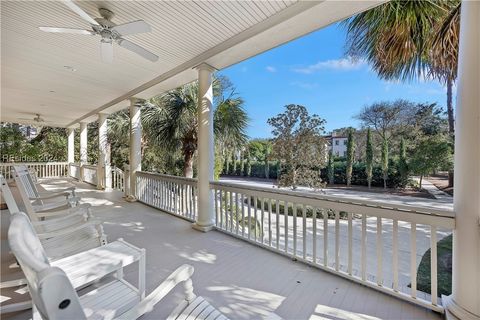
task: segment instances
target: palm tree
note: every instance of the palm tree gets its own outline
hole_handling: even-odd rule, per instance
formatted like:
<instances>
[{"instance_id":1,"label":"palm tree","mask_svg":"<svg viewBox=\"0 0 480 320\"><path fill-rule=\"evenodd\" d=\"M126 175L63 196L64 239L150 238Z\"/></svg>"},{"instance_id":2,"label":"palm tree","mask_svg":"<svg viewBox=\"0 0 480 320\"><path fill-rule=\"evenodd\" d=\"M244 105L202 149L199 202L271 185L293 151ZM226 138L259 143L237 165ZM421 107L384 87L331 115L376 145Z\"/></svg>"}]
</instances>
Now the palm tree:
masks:
<instances>
[{"instance_id":1,"label":"palm tree","mask_svg":"<svg viewBox=\"0 0 480 320\"><path fill-rule=\"evenodd\" d=\"M142 110L142 122L149 141L161 146L168 150L174 151L180 148L183 156L184 166L183 172L186 177L193 177L193 159L197 149L198 131L197 115L198 91L198 82L193 82L154 98L150 101L149 106ZM244 101L235 95L233 89L227 99L222 96L227 87L221 78L216 78L213 85L216 108L214 115L214 130L216 142L225 147L244 144L247 138L245 131L248 123L248 117L242 106Z\"/></svg>"},{"instance_id":2,"label":"palm tree","mask_svg":"<svg viewBox=\"0 0 480 320\"><path fill-rule=\"evenodd\" d=\"M460 0L431 1L403 0L394 0L367 11L359 14L345 21L347 32L347 53L354 57L366 59L373 67L380 77L389 80L410 80L427 76L438 79L447 85L447 107L449 122L449 131L453 136L454 126L452 95L452 86L457 76Z\"/></svg>"}]
</instances>

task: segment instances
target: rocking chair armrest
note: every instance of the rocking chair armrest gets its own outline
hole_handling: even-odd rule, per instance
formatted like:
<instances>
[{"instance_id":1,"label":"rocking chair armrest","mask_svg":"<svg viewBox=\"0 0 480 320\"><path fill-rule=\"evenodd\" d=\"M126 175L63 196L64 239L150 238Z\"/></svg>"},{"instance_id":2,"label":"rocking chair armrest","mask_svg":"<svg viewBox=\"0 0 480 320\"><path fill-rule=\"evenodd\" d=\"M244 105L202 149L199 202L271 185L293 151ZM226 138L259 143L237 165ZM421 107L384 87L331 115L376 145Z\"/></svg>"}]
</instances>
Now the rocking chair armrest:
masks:
<instances>
[{"instance_id":1,"label":"rocking chair armrest","mask_svg":"<svg viewBox=\"0 0 480 320\"><path fill-rule=\"evenodd\" d=\"M76 188L75 186L70 186L72 187L65 187L59 188L53 191L43 191L37 192L41 195L42 194L49 194L53 192L58 193L67 192L72 195L74 196L75 194L74 195Z\"/></svg>"},{"instance_id":2,"label":"rocking chair armrest","mask_svg":"<svg viewBox=\"0 0 480 320\"><path fill-rule=\"evenodd\" d=\"M83 216L85 221L91 220L93 216L89 213L89 205L85 206L82 205L77 207L71 208L76 210L71 212L70 210L67 211L63 213L65 215L59 215L58 217L54 217L50 219L37 221L32 221L33 226L41 226L50 224L55 223L60 223L64 221L67 221L73 217ZM61 213L55 212L59 214Z\"/></svg>"},{"instance_id":3,"label":"rocking chair armrest","mask_svg":"<svg viewBox=\"0 0 480 320\"><path fill-rule=\"evenodd\" d=\"M101 221L99 220L94 219L86 221L83 223L79 224L69 227L57 230L44 233L37 233L39 239L45 239L52 238L65 235L68 234L81 230L88 227L100 225Z\"/></svg>"},{"instance_id":4,"label":"rocking chair armrest","mask_svg":"<svg viewBox=\"0 0 480 320\"><path fill-rule=\"evenodd\" d=\"M194 299L192 284L190 279L194 271L193 265L184 264L178 268L171 274L144 299L131 309L118 317L117 319L128 320L136 319L148 312L150 312L159 301L163 298L177 285L182 282L187 282L187 299Z\"/></svg>"},{"instance_id":5,"label":"rocking chair armrest","mask_svg":"<svg viewBox=\"0 0 480 320\"><path fill-rule=\"evenodd\" d=\"M39 196L37 197L29 197L29 200L33 201L38 200L45 200L54 198L58 197L63 196L66 198L68 198L71 194L67 192L61 192L57 193L39 193Z\"/></svg>"},{"instance_id":6,"label":"rocking chair armrest","mask_svg":"<svg viewBox=\"0 0 480 320\"><path fill-rule=\"evenodd\" d=\"M72 208L68 202L63 203L65 204L60 204L60 205L54 208L47 208L43 209L38 207L35 211L35 214L39 217L37 218L42 218L60 216L68 215L68 209Z\"/></svg>"}]
</instances>

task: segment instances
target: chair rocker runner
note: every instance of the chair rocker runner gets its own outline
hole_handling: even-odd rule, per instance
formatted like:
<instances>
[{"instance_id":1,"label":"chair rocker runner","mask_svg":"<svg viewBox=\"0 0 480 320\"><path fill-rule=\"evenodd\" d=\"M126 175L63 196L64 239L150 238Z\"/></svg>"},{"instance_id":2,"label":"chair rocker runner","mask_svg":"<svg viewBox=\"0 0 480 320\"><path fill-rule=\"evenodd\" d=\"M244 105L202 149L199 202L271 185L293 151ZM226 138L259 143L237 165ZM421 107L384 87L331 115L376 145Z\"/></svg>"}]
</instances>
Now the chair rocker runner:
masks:
<instances>
[{"instance_id":1,"label":"chair rocker runner","mask_svg":"<svg viewBox=\"0 0 480 320\"><path fill-rule=\"evenodd\" d=\"M41 244L25 214L17 213L13 215L8 234L10 246L25 274L34 305L34 319L48 319L52 320L61 319L136 319L148 312L177 285L183 282L185 290L185 301L176 308L169 319L215 319L220 320L227 319L202 298L194 296L191 278L193 271L193 266L183 265L174 272L145 298L142 291L145 283L141 283L138 289L123 279L117 278L86 294L79 297L71 280L62 267L52 266L48 260ZM145 263L139 267L139 273L145 274Z\"/></svg>"}]
</instances>

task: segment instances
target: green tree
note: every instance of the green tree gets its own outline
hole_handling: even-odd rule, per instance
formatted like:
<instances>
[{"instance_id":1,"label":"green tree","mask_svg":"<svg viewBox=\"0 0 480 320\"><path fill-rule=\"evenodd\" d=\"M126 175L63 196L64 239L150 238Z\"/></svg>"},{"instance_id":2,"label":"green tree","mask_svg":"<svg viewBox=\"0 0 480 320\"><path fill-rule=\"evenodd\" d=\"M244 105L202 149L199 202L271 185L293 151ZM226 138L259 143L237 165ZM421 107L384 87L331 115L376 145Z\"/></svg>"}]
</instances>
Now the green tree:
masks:
<instances>
[{"instance_id":1,"label":"green tree","mask_svg":"<svg viewBox=\"0 0 480 320\"><path fill-rule=\"evenodd\" d=\"M409 165L413 173L420 176L420 189L422 186L423 177L440 169L447 170L451 168L452 164L452 155L450 142L445 136L441 135L425 137L414 149Z\"/></svg>"},{"instance_id":2,"label":"green tree","mask_svg":"<svg viewBox=\"0 0 480 320\"><path fill-rule=\"evenodd\" d=\"M331 150L330 151L328 155L327 171L328 177L329 182L328 183L332 185L334 184L334 165L333 154Z\"/></svg>"},{"instance_id":3,"label":"green tree","mask_svg":"<svg viewBox=\"0 0 480 320\"><path fill-rule=\"evenodd\" d=\"M366 169L365 167L367 178L368 188L371 188L372 179L373 175L373 159L374 155L373 146L370 127L367 130L367 138L365 156L366 156L365 160L366 164Z\"/></svg>"},{"instance_id":4,"label":"green tree","mask_svg":"<svg viewBox=\"0 0 480 320\"><path fill-rule=\"evenodd\" d=\"M355 143L354 139L353 130L349 130L348 133L346 157L347 158L346 173L347 186L351 185L352 172L353 168Z\"/></svg>"},{"instance_id":5,"label":"green tree","mask_svg":"<svg viewBox=\"0 0 480 320\"><path fill-rule=\"evenodd\" d=\"M400 145L399 164L398 162L400 175L401 176L402 184L406 184L408 177L409 170L407 160L406 143L404 138L402 136L401 140Z\"/></svg>"},{"instance_id":6,"label":"green tree","mask_svg":"<svg viewBox=\"0 0 480 320\"><path fill-rule=\"evenodd\" d=\"M197 149L197 135L198 125L197 121L198 93L198 83L194 82L183 86L151 99L149 108L145 108L143 119L143 124L148 134L148 142L157 145L162 146L169 151L180 149L183 156L183 174L187 177L193 177L193 168L194 156ZM213 85L214 89L214 99L216 106L214 113L214 125L215 143L222 149L229 145L241 145L245 143L247 138L245 131L249 120L243 106L243 101L230 86L224 78L216 78Z\"/></svg>"},{"instance_id":7,"label":"green tree","mask_svg":"<svg viewBox=\"0 0 480 320\"><path fill-rule=\"evenodd\" d=\"M426 75L439 79L447 85L447 105L450 133L453 133L454 127L452 96L452 86L457 76L460 0L440 1L393 0L354 16L345 22L347 30L347 53L357 58L366 59L381 78L389 80L410 80L416 78L422 78Z\"/></svg>"},{"instance_id":8,"label":"green tree","mask_svg":"<svg viewBox=\"0 0 480 320\"><path fill-rule=\"evenodd\" d=\"M279 186L290 187L294 189L299 185L316 188L323 186L320 176L320 168L324 166L326 159L326 142L323 137L325 120L314 114L310 116L305 106L291 104L286 106L284 112L274 117L268 119L268 124L273 127L273 156L280 161L282 168L279 179Z\"/></svg>"},{"instance_id":9,"label":"green tree","mask_svg":"<svg viewBox=\"0 0 480 320\"><path fill-rule=\"evenodd\" d=\"M388 172L389 157L388 142L387 140L383 140L381 152L381 164L384 186L385 190L387 188Z\"/></svg>"},{"instance_id":10,"label":"green tree","mask_svg":"<svg viewBox=\"0 0 480 320\"><path fill-rule=\"evenodd\" d=\"M268 180L269 176L269 163L270 157L272 150L272 142L267 139L254 139L249 142L249 148L251 156L257 161L264 163L265 172L265 176Z\"/></svg>"}]
</instances>

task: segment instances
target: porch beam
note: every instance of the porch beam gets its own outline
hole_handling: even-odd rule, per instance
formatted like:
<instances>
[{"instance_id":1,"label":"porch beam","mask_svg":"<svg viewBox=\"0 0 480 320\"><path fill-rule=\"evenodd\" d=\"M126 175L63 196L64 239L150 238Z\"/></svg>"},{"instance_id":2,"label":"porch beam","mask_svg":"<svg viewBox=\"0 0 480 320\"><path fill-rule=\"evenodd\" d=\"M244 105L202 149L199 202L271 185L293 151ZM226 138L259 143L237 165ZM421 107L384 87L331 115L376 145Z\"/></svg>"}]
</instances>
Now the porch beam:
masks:
<instances>
[{"instance_id":1,"label":"porch beam","mask_svg":"<svg viewBox=\"0 0 480 320\"><path fill-rule=\"evenodd\" d=\"M213 100L212 73L216 70L205 62L197 67L198 73L198 153L198 163L197 167L198 187L198 209L196 221L193 226L194 229L205 232L210 231L214 225L213 197L210 188L210 182L214 177L214 146L213 123Z\"/></svg>"},{"instance_id":2,"label":"porch beam","mask_svg":"<svg viewBox=\"0 0 480 320\"><path fill-rule=\"evenodd\" d=\"M480 319L480 195L480 62L480 1L462 1L461 14L457 100L455 129L454 200L454 210L456 214L456 226L453 233L453 248L452 295L444 299L447 319Z\"/></svg>"},{"instance_id":3,"label":"porch beam","mask_svg":"<svg viewBox=\"0 0 480 320\"><path fill-rule=\"evenodd\" d=\"M141 139L142 133L140 104L142 99L134 98L130 98L130 105L129 109L130 115L130 133L129 156L130 180L130 193L127 197L127 201L135 201L136 187L136 180L135 176L137 171L141 171Z\"/></svg>"}]
</instances>

